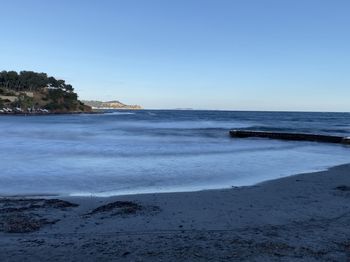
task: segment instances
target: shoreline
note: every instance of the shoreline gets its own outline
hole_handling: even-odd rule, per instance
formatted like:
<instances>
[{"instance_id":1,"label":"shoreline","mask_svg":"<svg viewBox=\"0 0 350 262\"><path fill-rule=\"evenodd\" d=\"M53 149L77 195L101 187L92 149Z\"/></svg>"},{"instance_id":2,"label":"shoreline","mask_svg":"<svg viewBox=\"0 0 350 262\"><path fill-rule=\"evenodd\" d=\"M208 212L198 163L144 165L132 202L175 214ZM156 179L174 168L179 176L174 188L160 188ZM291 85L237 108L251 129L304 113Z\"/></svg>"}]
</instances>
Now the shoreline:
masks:
<instances>
[{"instance_id":1,"label":"shoreline","mask_svg":"<svg viewBox=\"0 0 350 262\"><path fill-rule=\"evenodd\" d=\"M82 112L84 111L68 112L50 112L46 113L42 112L28 113L13 112L9 113L10 112L4 113L6 112L2 113L0 111L0 116L36 116L55 115L68 115L87 114L104 114L109 113L108 110L119 111L141 111L145 109L132 109L120 108L118 109L93 109L93 110L89 112L90 111Z\"/></svg>"},{"instance_id":2,"label":"shoreline","mask_svg":"<svg viewBox=\"0 0 350 262\"><path fill-rule=\"evenodd\" d=\"M62 115L69 115L86 114L103 114L105 113L101 111L101 112L94 111L92 112L59 112L41 113L0 113L0 116L39 116Z\"/></svg>"},{"instance_id":3,"label":"shoreline","mask_svg":"<svg viewBox=\"0 0 350 262\"><path fill-rule=\"evenodd\" d=\"M60 198L64 199L73 198L103 198L101 199L109 198L150 195L167 194L176 194L197 193L211 191L223 191L227 190L258 186L278 180L292 177L306 174L310 174L329 171L331 169L350 165L350 163L344 163L346 164L335 165L316 170L312 170L275 178L268 179L263 181L248 185L244 185L240 186L230 185L226 187L214 188L206 188L195 190L171 191L145 192L133 193L135 192L130 193L110 194L108 192L90 193L72 193L68 194L51 192L37 193L27 193L17 194L19 193L11 194L0 194L0 199L5 198Z\"/></svg>"},{"instance_id":4,"label":"shoreline","mask_svg":"<svg viewBox=\"0 0 350 262\"><path fill-rule=\"evenodd\" d=\"M318 169L312 170L275 178L268 179L263 181L248 185L244 185L240 186L230 185L226 187L214 188L207 188L195 190L171 191L145 192L133 193L109 194L108 192L90 193L73 193L67 194L51 192L38 193L6 194L0 194L0 198L38 198L42 197L55 198L103 198L101 199L108 198L123 197L134 196L166 194L198 193L202 192L213 191L219 191L235 189L258 186L278 180L301 175L325 172L329 171L331 169L350 165L350 163L346 163L344 164L334 165Z\"/></svg>"},{"instance_id":5,"label":"shoreline","mask_svg":"<svg viewBox=\"0 0 350 262\"><path fill-rule=\"evenodd\" d=\"M0 261L22 261L26 258L37 260L106 261L152 261L156 260L177 261L186 259L193 261L315 261L323 260L346 261L350 256L350 204L350 163L330 168L325 171L299 174L267 181L251 186L178 193L167 193L128 195L108 197L43 197L39 199L20 198L6 203L17 210L17 216L32 216L32 222L40 216L39 228L28 233L20 232L14 233L0 232ZM4 217L12 215L12 211L5 214L1 212L3 205L0 209L0 215ZM23 201L33 201L30 206L23 206ZM16 224L21 229L23 224ZM25 223L22 217L19 222Z\"/></svg>"}]
</instances>

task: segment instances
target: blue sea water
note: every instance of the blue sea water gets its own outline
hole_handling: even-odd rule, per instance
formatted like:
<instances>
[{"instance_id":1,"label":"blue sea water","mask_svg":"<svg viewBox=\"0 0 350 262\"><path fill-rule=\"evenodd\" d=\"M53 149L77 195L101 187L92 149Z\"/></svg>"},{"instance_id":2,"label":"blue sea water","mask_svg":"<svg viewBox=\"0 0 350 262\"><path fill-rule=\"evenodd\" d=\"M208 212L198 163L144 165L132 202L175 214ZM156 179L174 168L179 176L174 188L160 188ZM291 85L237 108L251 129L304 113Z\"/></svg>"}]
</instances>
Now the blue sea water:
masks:
<instances>
[{"instance_id":1,"label":"blue sea water","mask_svg":"<svg viewBox=\"0 0 350 262\"><path fill-rule=\"evenodd\" d=\"M304 172L322 170L332 166L350 162L350 148L346 146L311 142L282 141L256 138L242 139L233 139L228 136L229 129L244 129L314 133L350 136L350 113L256 112L214 111L170 110L141 110L139 111L112 111L106 114L86 115L8 116L0 116L0 195L31 194L92 195L103 196L134 193L188 191L205 189L226 188L233 186L250 185L272 179Z\"/></svg>"}]
</instances>

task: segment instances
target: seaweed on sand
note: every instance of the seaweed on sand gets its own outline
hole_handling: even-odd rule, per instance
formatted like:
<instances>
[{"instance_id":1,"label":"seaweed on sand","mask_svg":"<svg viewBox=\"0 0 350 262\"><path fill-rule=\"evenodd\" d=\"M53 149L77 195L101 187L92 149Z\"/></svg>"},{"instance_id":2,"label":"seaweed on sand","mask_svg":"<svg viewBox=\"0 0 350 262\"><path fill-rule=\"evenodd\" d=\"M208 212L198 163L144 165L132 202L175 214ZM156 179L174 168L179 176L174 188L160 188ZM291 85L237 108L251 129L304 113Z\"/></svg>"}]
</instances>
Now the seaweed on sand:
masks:
<instances>
[{"instance_id":1,"label":"seaweed on sand","mask_svg":"<svg viewBox=\"0 0 350 262\"><path fill-rule=\"evenodd\" d=\"M129 201L116 201L98 207L94 209L90 212L85 215L93 215L97 214L110 212L111 215L132 215L136 214L140 212L148 211L152 212L156 212L160 210L160 208L156 206L143 206L137 203Z\"/></svg>"}]
</instances>

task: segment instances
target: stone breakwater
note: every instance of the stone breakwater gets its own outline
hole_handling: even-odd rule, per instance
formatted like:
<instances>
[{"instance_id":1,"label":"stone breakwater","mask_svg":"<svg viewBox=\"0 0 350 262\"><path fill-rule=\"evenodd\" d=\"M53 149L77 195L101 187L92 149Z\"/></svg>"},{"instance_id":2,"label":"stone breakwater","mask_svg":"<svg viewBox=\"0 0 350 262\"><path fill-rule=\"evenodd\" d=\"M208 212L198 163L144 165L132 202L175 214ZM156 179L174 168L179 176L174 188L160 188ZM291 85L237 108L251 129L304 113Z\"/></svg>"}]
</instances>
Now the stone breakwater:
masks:
<instances>
[{"instance_id":1,"label":"stone breakwater","mask_svg":"<svg viewBox=\"0 0 350 262\"><path fill-rule=\"evenodd\" d=\"M320 142L331 143L350 144L350 137L335 136L329 135L310 134L302 133L297 133L275 132L255 131L247 130L230 130L230 137L243 138L254 137L265 138L285 140L304 141Z\"/></svg>"}]
</instances>

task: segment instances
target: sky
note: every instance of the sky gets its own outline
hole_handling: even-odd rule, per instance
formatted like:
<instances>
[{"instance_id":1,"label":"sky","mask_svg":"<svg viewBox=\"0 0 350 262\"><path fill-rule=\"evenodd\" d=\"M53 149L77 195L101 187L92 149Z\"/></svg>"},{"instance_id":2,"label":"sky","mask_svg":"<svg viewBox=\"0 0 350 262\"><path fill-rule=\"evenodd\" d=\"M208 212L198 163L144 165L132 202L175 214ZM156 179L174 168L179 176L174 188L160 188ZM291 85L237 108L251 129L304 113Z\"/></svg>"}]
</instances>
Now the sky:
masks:
<instances>
[{"instance_id":1,"label":"sky","mask_svg":"<svg viewBox=\"0 0 350 262\"><path fill-rule=\"evenodd\" d=\"M104 100L119 100L125 103L141 105L145 108L164 109L182 108L235 110L350 111L350 1L346 0L155 0L64 0L57 1L37 0L0 0L0 23L1 27L0 50L0 70L29 70L43 72L72 84L81 99Z\"/></svg>"}]
</instances>

